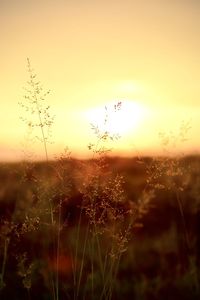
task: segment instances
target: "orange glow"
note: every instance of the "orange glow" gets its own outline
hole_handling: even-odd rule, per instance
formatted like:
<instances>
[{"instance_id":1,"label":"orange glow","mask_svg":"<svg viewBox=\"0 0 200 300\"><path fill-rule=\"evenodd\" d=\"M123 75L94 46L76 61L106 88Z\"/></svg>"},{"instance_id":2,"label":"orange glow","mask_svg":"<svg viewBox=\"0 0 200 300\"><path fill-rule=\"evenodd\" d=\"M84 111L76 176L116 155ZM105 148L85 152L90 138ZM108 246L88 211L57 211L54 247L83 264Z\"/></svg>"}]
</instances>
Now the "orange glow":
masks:
<instances>
[{"instance_id":1,"label":"orange glow","mask_svg":"<svg viewBox=\"0 0 200 300\"><path fill-rule=\"evenodd\" d=\"M118 131L122 138L115 146L116 150L125 155L133 155L133 143L142 153L160 152L158 137L159 130L176 130L182 120L191 120L192 128L187 146L188 151L198 152L200 148L199 130L200 96L199 82L200 74L200 62L199 58L200 46L199 40L200 30L200 1L169 1L147 0L135 1L130 0L120 1L88 1L52 1L48 0L40 1L29 0L15 1L1 1L0 8L0 30L1 36L0 59L0 80L1 84L0 95L1 102L0 117L1 126L0 131L0 160L8 160L23 159L21 149L27 129L19 119L21 112L17 103L23 99L24 92L23 87L28 79L28 75L26 71L26 57L30 58L32 66L46 89L51 88L51 93L47 100L47 105L51 105L51 111L55 118L52 135L53 144L48 145L51 158L59 154L67 144L75 156L84 157L88 155L87 145L93 137L90 128L90 122L99 123L102 115L101 109L119 101L125 102L124 107L118 114L113 115L109 130ZM31 147L37 158L44 158L41 144L35 142Z\"/></svg>"}]
</instances>

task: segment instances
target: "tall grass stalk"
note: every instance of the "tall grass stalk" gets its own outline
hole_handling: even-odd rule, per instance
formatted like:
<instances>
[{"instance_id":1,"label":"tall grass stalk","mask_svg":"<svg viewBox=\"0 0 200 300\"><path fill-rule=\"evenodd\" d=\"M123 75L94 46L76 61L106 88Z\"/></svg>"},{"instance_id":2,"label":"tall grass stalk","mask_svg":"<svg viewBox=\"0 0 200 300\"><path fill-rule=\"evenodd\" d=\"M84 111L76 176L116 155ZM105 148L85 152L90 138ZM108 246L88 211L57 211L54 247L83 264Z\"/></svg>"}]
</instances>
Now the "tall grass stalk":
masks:
<instances>
[{"instance_id":1,"label":"tall grass stalk","mask_svg":"<svg viewBox=\"0 0 200 300\"><path fill-rule=\"evenodd\" d=\"M48 149L47 144L50 143L51 133L51 128L53 124L54 120L54 116L51 116L50 111L50 106L45 103L45 98L49 95L50 91L44 92L43 88L41 84L37 79L37 75L36 74L31 66L30 58L27 58L27 68L29 79L27 82L27 86L25 89L26 93L24 97L25 102L20 102L21 107L24 108L26 113L29 114L29 117L20 117L28 126L31 131L36 130L35 138L41 142L43 146L45 158L47 165L49 164L49 160ZM55 245L56 242L54 240L54 252L57 253L57 273L56 278L52 280L52 287L53 299L59 300L58 289L58 264L59 236L59 227L58 229L57 248ZM54 213L52 203L50 198L48 198L49 206L50 218L50 222L53 230L55 224L54 217ZM41 130L40 131L40 135L37 134L37 129ZM60 221L60 215L59 218ZM53 276L53 274L50 275Z\"/></svg>"},{"instance_id":2,"label":"tall grass stalk","mask_svg":"<svg viewBox=\"0 0 200 300\"><path fill-rule=\"evenodd\" d=\"M74 299L78 299L80 290L84 266L85 266L86 248L88 246L90 250L90 260L91 272L90 277L91 295L91 299L95 298L96 280L97 280L95 276L97 271L96 268L99 268L103 294L105 299L108 299L106 288L103 286L106 284L107 276L112 276L112 269L108 259L110 256L109 251L112 250L108 247L108 251L103 259L103 252L105 252L103 245L101 245L101 230L105 236L106 230L104 222L104 218L108 212L108 208L106 206L102 208L102 211L98 220L97 221L98 207L97 199L102 197L101 194L104 191L101 189L107 189L106 184L104 188L102 185L103 184L102 180L104 176L104 167L106 154L111 150L105 146L109 140L114 140L118 138L117 134L111 135L106 128L108 121L108 115L106 111L106 116L104 122L105 127L103 130L92 124L92 129L96 137L96 144L89 144L88 148L92 151L92 157L91 166L93 170L91 174L87 174L88 177L83 185L83 200L80 211L78 224L76 233L75 250L75 256L73 262L74 292ZM78 254L78 250L80 247L80 231L82 224L82 219L84 212L87 217L87 224L83 242L83 250L80 256ZM80 259L80 265L77 267L78 255ZM121 102L118 106L116 104L116 109L120 109ZM116 202L112 209L115 210ZM108 194L108 198L113 196L111 195ZM111 270L111 274L108 268L108 266ZM80 274L77 275L78 269ZM114 200L117 202L117 198ZM109 202L109 199L105 200ZM110 278L109 282L112 282ZM107 203L106 205L111 205Z\"/></svg>"},{"instance_id":3,"label":"tall grass stalk","mask_svg":"<svg viewBox=\"0 0 200 300\"><path fill-rule=\"evenodd\" d=\"M182 223L183 230L183 234L185 243L185 247L188 258L189 260L190 250L190 245L188 233L186 224L185 217L183 209L183 206L180 195L180 193L177 189L176 194L176 198L178 206L178 208L179 210Z\"/></svg>"},{"instance_id":4,"label":"tall grass stalk","mask_svg":"<svg viewBox=\"0 0 200 300\"><path fill-rule=\"evenodd\" d=\"M5 237L4 244L3 258L1 271L0 276L0 290L3 289L4 285L5 285L4 280L6 266L7 258L8 248L10 240L9 238Z\"/></svg>"}]
</instances>

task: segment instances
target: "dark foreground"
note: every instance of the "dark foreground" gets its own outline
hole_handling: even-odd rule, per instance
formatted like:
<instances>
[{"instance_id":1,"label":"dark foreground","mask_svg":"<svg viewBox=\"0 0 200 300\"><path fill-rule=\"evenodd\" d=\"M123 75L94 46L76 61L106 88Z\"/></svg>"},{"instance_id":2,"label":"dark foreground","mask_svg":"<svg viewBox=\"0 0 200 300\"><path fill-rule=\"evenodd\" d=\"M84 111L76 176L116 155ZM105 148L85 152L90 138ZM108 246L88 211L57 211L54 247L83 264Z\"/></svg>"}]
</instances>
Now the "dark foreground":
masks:
<instances>
[{"instance_id":1,"label":"dark foreground","mask_svg":"<svg viewBox=\"0 0 200 300\"><path fill-rule=\"evenodd\" d=\"M149 158L137 159L127 159L117 158L83 162L62 158L57 162L46 163L1 164L0 169L0 299L62 299L163 299L200 299L200 157L188 157L180 160L164 158L155 160Z\"/></svg>"}]
</instances>

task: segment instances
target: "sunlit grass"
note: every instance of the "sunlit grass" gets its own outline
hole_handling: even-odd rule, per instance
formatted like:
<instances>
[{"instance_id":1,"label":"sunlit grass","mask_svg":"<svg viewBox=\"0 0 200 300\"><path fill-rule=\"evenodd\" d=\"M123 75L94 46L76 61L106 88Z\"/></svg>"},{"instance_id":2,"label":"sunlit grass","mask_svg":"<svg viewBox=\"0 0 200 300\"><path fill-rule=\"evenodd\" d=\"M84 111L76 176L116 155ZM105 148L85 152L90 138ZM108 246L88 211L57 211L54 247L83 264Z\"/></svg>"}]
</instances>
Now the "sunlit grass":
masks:
<instances>
[{"instance_id":1,"label":"sunlit grass","mask_svg":"<svg viewBox=\"0 0 200 300\"><path fill-rule=\"evenodd\" d=\"M149 296L159 300L167 286L166 280L179 292L185 288L189 290L194 286L193 299L199 294L198 273L197 265L199 257L195 252L198 247L199 240L194 228L189 226L188 222L193 216L197 218L199 211L199 178L198 174L199 162L192 158L193 168L189 167L187 160L183 155L175 156L168 150L177 143L185 143L190 127L189 123L183 123L177 136L172 133L161 133L160 138L164 153L162 157L126 159L109 157L113 143L117 143L121 134L133 129L145 115L141 106L127 102L119 101L105 107L102 112L91 110L89 114L91 130L94 138L87 146L91 154L89 160L75 160L68 147L54 160L50 160L48 152L51 145L51 129L54 123L47 100L48 92L43 92L43 88L28 60L28 87L23 100L20 104L26 114L21 118L27 126L29 141L39 142L47 161L36 163L31 155L26 156L23 163L0 168L2 183L0 191L2 213L0 223L0 289L3 299L16 297L10 287L20 290L15 299L34 299L39 294L42 299L106 299L144 299ZM195 201L195 205L188 202L188 197ZM24 153L31 153L29 147ZM148 285L154 284L155 290ZM132 113L136 114L132 121ZM171 282L175 281L175 288Z\"/></svg>"}]
</instances>

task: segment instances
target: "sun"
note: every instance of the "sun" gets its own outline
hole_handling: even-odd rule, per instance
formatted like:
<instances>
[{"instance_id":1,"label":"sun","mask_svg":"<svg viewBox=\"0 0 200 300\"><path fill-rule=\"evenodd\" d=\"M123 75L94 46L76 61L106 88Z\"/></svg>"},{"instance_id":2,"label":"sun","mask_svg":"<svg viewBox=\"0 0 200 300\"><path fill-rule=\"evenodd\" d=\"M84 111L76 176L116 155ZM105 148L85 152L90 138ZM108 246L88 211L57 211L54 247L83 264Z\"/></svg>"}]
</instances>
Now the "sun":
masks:
<instances>
[{"instance_id":1,"label":"sun","mask_svg":"<svg viewBox=\"0 0 200 300\"><path fill-rule=\"evenodd\" d=\"M112 134L127 135L137 130L141 123L145 119L146 111L145 107L140 103L136 101L126 100L122 100L114 102L112 101L104 105L92 108L86 111L86 117L89 122L97 126L101 132L106 131Z\"/></svg>"}]
</instances>

